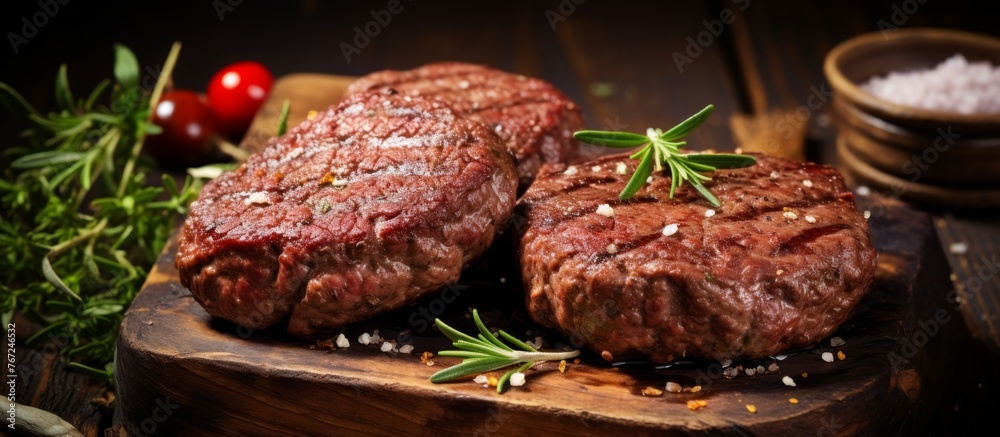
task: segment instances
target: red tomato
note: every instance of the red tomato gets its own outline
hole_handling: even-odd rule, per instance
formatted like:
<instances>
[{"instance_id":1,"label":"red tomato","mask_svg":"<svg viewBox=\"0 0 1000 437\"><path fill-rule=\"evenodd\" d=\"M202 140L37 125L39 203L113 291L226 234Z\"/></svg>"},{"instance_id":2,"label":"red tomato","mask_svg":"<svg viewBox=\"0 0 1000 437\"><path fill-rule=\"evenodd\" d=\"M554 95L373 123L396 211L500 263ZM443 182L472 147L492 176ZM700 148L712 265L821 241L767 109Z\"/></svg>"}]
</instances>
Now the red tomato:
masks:
<instances>
[{"instance_id":1,"label":"red tomato","mask_svg":"<svg viewBox=\"0 0 1000 437\"><path fill-rule=\"evenodd\" d=\"M227 66L216 73L212 78L207 88L207 92L209 104L215 113L221 131L234 139L244 134L270 90L274 79L271 74L262 64L251 61L244 61Z\"/></svg>"},{"instance_id":2,"label":"red tomato","mask_svg":"<svg viewBox=\"0 0 1000 437\"><path fill-rule=\"evenodd\" d=\"M177 90L163 94L154 112L154 123L162 128L162 133L148 136L145 141L145 150L163 164L193 166L204 162L214 148L214 137L216 133L216 124L214 115L203 96L187 90Z\"/></svg>"}]
</instances>

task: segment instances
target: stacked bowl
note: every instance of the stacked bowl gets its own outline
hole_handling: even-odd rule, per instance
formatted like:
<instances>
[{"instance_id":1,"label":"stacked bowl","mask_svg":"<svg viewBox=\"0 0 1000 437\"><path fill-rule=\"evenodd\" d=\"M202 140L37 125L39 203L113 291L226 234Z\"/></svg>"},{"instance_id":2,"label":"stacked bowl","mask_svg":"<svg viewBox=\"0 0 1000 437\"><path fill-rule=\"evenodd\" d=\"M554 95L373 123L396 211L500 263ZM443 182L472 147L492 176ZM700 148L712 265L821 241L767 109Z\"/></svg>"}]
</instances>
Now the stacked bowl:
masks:
<instances>
[{"instance_id":1,"label":"stacked bowl","mask_svg":"<svg viewBox=\"0 0 1000 437\"><path fill-rule=\"evenodd\" d=\"M1000 67L1000 39L961 31L938 29L905 29L890 32L865 34L840 43L826 57L824 71L834 93L834 108L839 127L837 151L842 171L854 184L865 184L888 195L927 205L961 208L1000 208L1000 113L960 113L902 105L876 96L861 87L869 80L892 73L932 69L956 54L962 54L970 63L985 61Z\"/></svg>"}]
</instances>

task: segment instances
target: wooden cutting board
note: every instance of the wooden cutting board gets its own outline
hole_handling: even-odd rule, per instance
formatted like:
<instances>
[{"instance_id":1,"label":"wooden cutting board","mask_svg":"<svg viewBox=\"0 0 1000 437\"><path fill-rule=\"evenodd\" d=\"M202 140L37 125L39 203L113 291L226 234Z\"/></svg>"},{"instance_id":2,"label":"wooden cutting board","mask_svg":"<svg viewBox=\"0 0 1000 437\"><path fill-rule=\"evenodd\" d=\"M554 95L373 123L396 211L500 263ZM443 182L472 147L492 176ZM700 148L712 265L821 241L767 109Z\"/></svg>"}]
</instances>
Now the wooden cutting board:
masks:
<instances>
[{"instance_id":1,"label":"wooden cutting board","mask_svg":"<svg viewBox=\"0 0 1000 437\"><path fill-rule=\"evenodd\" d=\"M414 306L343 328L351 347L330 351L284 336L280 330L252 331L209 317L179 282L173 263L176 241L167 246L123 321L116 360L118 395L116 422L135 435L490 435L643 435L716 433L734 435L841 435L916 432L925 424L958 367L953 359L968 337L956 306L948 302L949 270L928 216L893 200L877 197L858 197L859 208L872 210L871 229L880 256L876 282L847 323L836 332L847 344L831 348L827 339L819 346L792 353L782 361L767 359L743 364L749 367L778 365L777 373L726 378L717 363L682 363L662 370L618 356L623 363L615 368L589 352L562 372L551 362L528 371L528 384L499 394L470 380L438 385L429 383L428 376L458 360L434 357L432 366L421 362L420 353L445 349L449 342L429 324L435 315L461 329L472 330L466 310L478 307L489 325L503 327L521 337L541 336L552 343L566 340L530 323L523 309L523 298L506 238L497 243L482 261L468 269L459 284ZM290 99L292 124L339 100L350 78L318 75L292 75L279 80L242 146L255 151L273 134L281 102ZM377 345L359 345L359 335L377 330L382 337L413 345L413 354L381 352ZM701 388L700 392L669 393L650 398L641 392L648 385L662 390L668 381ZM843 351L847 358L825 363L820 353ZM704 400L707 406L694 412L687 407L689 400ZM793 376L797 387L783 385L782 376Z\"/></svg>"}]
</instances>

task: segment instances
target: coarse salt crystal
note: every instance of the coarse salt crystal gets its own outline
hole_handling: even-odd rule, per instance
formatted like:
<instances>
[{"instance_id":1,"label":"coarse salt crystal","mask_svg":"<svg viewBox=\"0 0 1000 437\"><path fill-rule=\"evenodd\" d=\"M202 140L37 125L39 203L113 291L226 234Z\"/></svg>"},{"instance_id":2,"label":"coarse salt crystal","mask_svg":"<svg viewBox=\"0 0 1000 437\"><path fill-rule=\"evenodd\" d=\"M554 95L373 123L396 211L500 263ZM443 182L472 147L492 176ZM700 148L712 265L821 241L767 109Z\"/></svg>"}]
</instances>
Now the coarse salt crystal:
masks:
<instances>
[{"instance_id":1,"label":"coarse salt crystal","mask_svg":"<svg viewBox=\"0 0 1000 437\"><path fill-rule=\"evenodd\" d=\"M664 236L671 236L677 233L679 225L677 224L670 224L666 226L665 226L662 232Z\"/></svg>"},{"instance_id":2,"label":"coarse salt crystal","mask_svg":"<svg viewBox=\"0 0 1000 437\"><path fill-rule=\"evenodd\" d=\"M679 393L682 391L682 387L680 384L673 382L667 382L665 388L667 392L675 393Z\"/></svg>"},{"instance_id":3,"label":"coarse salt crystal","mask_svg":"<svg viewBox=\"0 0 1000 437\"><path fill-rule=\"evenodd\" d=\"M614 217L614 211L612 207L608 204L601 204L597 209L597 214L607 217Z\"/></svg>"},{"instance_id":4,"label":"coarse salt crystal","mask_svg":"<svg viewBox=\"0 0 1000 437\"><path fill-rule=\"evenodd\" d=\"M833 347L838 347L842 346L847 343L840 337L834 337L830 339L830 346Z\"/></svg>"},{"instance_id":5,"label":"coarse salt crystal","mask_svg":"<svg viewBox=\"0 0 1000 437\"><path fill-rule=\"evenodd\" d=\"M950 252L954 254L963 254L967 253L968 247L967 243L961 242L957 242L951 244L949 248Z\"/></svg>"},{"instance_id":6,"label":"coarse salt crystal","mask_svg":"<svg viewBox=\"0 0 1000 437\"><path fill-rule=\"evenodd\" d=\"M579 172L576 166L569 166L564 172L564 174L569 175L575 175Z\"/></svg>"},{"instance_id":7,"label":"coarse salt crystal","mask_svg":"<svg viewBox=\"0 0 1000 437\"><path fill-rule=\"evenodd\" d=\"M778 178L779 175L778 171L772 171L769 176L771 179L775 179Z\"/></svg>"},{"instance_id":8,"label":"coarse salt crystal","mask_svg":"<svg viewBox=\"0 0 1000 437\"><path fill-rule=\"evenodd\" d=\"M789 376L785 376L781 379L785 386L796 387L796 384L794 380Z\"/></svg>"},{"instance_id":9,"label":"coarse salt crystal","mask_svg":"<svg viewBox=\"0 0 1000 437\"><path fill-rule=\"evenodd\" d=\"M609 244L606 248L607 253L612 254L616 254L618 250L616 245L614 244Z\"/></svg>"},{"instance_id":10,"label":"coarse salt crystal","mask_svg":"<svg viewBox=\"0 0 1000 437\"><path fill-rule=\"evenodd\" d=\"M509 382L511 386L523 386L526 382L524 373L517 372L510 376Z\"/></svg>"},{"instance_id":11,"label":"coarse salt crystal","mask_svg":"<svg viewBox=\"0 0 1000 437\"><path fill-rule=\"evenodd\" d=\"M386 341L388 342L383 342L380 347L381 352L389 352L393 350L393 346L390 342Z\"/></svg>"},{"instance_id":12,"label":"coarse salt crystal","mask_svg":"<svg viewBox=\"0 0 1000 437\"><path fill-rule=\"evenodd\" d=\"M749 368L745 369L746 376L754 376L756 373L756 369L754 368Z\"/></svg>"},{"instance_id":13,"label":"coarse salt crystal","mask_svg":"<svg viewBox=\"0 0 1000 437\"><path fill-rule=\"evenodd\" d=\"M834 362L834 355L830 352L824 352L821 357L823 361L831 363Z\"/></svg>"},{"instance_id":14,"label":"coarse salt crystal","mask_svg":"<svg viewBox=\"0 0 1000 437\"><path fill-rule=\"evenodd\" d=\"M331 185L335 188L337 188L337 189L346 187L348 185L348 181L345 179L335 178Z\"/></svg>"},{"instance_id":15,"label":"coarse salt crystal","mask_svg":"<svg viewBox=\"0 0 1000 437\"><path fill-rule=\"evenodd\" d=\"M711 217L713 217L716 213L716 211L712 209L707 209L709 210L706 210L704 215L706 218Z\"/></svg>"},{"instance_id":16,"label":"coarse salt crystal","mask_svg":"<svg viewBox=\"0 0 1000 437\"><path fill-rule=\"evenodd\" d=\"M872 193L869 187L863 185L859 185L856 189L856 193L859 195L864 196L868 196Z\"/></svg>"},{"instance_id":17,"label":"coarse salt crystal","mask_svg":"<svg viewBox=\"0 0 1000 437\"><path fill-rule=\"evenodd\" d=\"M788 356L783 354L778 354L780 355L776 355L775 358L776 360L781 361L785 360Z\"/></svg>"},{"instance_id":18,"label":"coarse salt crystal","mask_svg":"<svg viewBox=\"0 0 1000 437\"><path fill-rule=\"evenodd\" d=\"M627 171L627 167L625 163L619 161L616 165L616 173L624 175Z\"/></svg>"},{"instance_id":19,"label":"coarse salt crystal","mask_svg":"<svg viewBox=\"0 0 1000 437\"><path fill-rule=\"evenodd\" d=\"M767 371L769 373L775 373L779 370L779 366L775 363L772 363L768 366Z\"/></svg>"},{"instance_id":20,"label":"coarse salt crystal","mask_svg":"<svg viewBox=\"0 0 1000 437\"><path fill-rule=\"evenodd\" d=\"M602 168L598 165L596 165L590 168L594 172L600 171L601 169Z\"/></svg>"},{"instance_id":21,"label":"coarse salt crystal","mask_svg":"<svg viewBox=\"0 0 1000 437\"><path fill-rule=\"evenodd\" d=\"M269 204L270 202L268 195L264 192L252 192L245 200L245 204Z\"/></svg>"},{"instance_id":22,"label":"coarse salt crystal","mask_svg":"<svg viewBox=\"0 0 1000 437\"><path fill-rule=\"evenodd\" d=\"M477 375L473 380L474 383L481 384L487 384L488 380L487 376L485 375Z\"/></svg>"},{"instance_id":23,"label":"coarse salt crystal","mask_svg":"<svg viewBox=\"0 0 1000 437\"><path fill-rule=\"evenodd\" d=\"M870 218L871 217L871 213L869 210L865 210L863 213L863 216L866 220Z\"/></svg>"},{"instance_id":24,"label":"coarse salt crystal","mask_svg":"<svg viewBox=\"0 0 1000 437\"><path fill-rule=\"evenodd\" d=\"M414 350L414 346L409 344L405 345L404 345L399 348L399 352L403 354L409 354Z\"/></svg>"},{"instance_id":25,"label":"coarse salt crystal","mask_svg":"<svg viewBox=\"0 0 1000 437\"><path fill-rule=\"evenodd\" d=\"M653 179L652 175L651 177L650 175L648 178L647 176L646 183L652 183Z\"/></svg>"},{"instance_id":26,"label":"coarse salt crystal","mask_svg":"<svg viewBox=\"0 0 1000 437\"><path fill-rule=\"evenodd\" d=\"M809 180L803 180L803 185L807 187L813 187L813 183Z\"/></svg>"},{"instance_id":27,"label":"coarse salt crystal","mask_svg":"<svg viewBox=\"0 0 1000 437\"><path fill-rule=\"evenodd\" d=\"M501 283L506 283L506 279L505 277L501 277L500 280Z\"/></svg>"},{"instance_id":28,"label":"coarse salt crystal","mask_svg":"<svg viewBox=\"0 0 1000 437\"><path fill-rule=\"evenodd\" d=\"M815 217L808 215L807 215L804 217L807 222L813 224L811 223L816 223L816 221L817 221Z\"/></svg>"},{"instance_id":29,"label":"coarse salt crystal","mask_svg":"<svg viewBox=\"0 0 1000 437\"><path fill-rule=\"evenodd\" d=\"M338 348L346 348L350 347L350 345L349 341L344 334L341 334L336 338L335 343Z\"/></svg>"},{"instance_id":30,"label":"coarse salt crystal","mask_svg":"<svg viewBox=\"0 0 1000 437\"><path fill-rule=\"evenodd\" d=\"M792 211L787 211L783 212L783 217L789 219L793 220L797 219L797 214Z\"/></svg>"},{"instance_id":31,"label":"coarse salt crystal","mask_svg":"<svg viewBox=\"0 0 1000 437\"><path fill-rule=\"evenodd\" d=\"M360 335L357 342L363 345L367 345L371 343L371 338L370 334L366 333L364 333Z\"/></svg>"}]
</instances>

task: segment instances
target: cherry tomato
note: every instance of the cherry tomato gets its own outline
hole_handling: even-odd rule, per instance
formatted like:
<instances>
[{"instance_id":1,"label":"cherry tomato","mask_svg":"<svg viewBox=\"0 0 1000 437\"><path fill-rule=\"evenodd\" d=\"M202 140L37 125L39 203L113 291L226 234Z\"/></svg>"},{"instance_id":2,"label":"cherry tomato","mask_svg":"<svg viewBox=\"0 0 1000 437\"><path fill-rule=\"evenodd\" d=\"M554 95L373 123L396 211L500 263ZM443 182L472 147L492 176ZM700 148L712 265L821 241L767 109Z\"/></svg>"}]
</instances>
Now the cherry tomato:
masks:
<instances>
[{"instance_id":1,"label":"cherry tomato","mask_svg":"<svg viewBox=\"0 0 1000 437\"><path fill-rule=\"evenodd\" d=\"M270 90L274 79L271 74L262 64L251 61L244 61L229 65L217 72L212 78L207 89L207 93L209 104L215 113L221 132L235 139L245 133L251 122Z\"/></svg>"},{"instance_id":2,"label":"cherry tomato","mask_svg":"<svg viewBox=\"0 0 1000 437\"><path fill-rule=\"evenodd\" d=\"M191 166L203 163L214 149L214 138L217 134L215 116L202 95L186 90L176 90L163 94L154 112L154 123L162 128L162 133L148 136L145 142L145 150L163 164Z\"/></svg>"}]
</instances>

